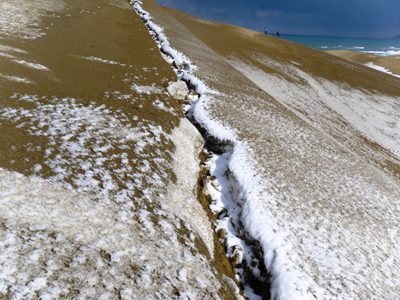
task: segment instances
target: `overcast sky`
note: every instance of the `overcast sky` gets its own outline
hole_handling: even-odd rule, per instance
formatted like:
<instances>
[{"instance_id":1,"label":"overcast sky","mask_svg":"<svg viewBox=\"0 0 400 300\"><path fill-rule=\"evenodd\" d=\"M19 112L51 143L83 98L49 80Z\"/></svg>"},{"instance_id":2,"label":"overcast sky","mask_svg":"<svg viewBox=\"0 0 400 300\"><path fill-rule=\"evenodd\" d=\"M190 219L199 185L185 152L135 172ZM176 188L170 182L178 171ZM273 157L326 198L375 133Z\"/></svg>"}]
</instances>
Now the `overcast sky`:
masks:
<instances>
[{"instance_id":1,"label":"overcast sky","mask_svg":"<svg viewBox=\"0 0 400 300\"><path fill-rule=\"evenodd\" d=\"M266 26L273 32L313 35L348 36L353 37L390 37L400 34L400 0L157 0L160 4L176 8L197 16L251 28L260 31Z\"/></svg>"}]
</instances>

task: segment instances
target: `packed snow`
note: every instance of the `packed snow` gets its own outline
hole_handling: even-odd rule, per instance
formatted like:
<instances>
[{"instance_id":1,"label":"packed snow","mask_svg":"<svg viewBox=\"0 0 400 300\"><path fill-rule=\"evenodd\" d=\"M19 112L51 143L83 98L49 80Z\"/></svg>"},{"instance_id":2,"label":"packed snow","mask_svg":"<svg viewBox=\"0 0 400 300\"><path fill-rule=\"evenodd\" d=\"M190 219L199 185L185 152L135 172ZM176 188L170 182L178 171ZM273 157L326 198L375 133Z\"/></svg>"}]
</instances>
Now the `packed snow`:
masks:
<instances>
[{"instance_id":1,"label":"packed snow","mask_svg":"<svg viewBox=\"0 0 400 300\"><path fill-rule=\"evenodd\" d=\"M161 196L166 200L162 201L164 207L175 213L185 222L186 226L190 226L202 239L208 249L209 254L213 259L214 253L213 233L209 219L197 198L197 191L192 189L197 185L199 171L198 156L203 144L202 138L195 127L186 119L182 119L179 127L174 130L171 136L176 146L173 165L173 169L177 179L176 187L170 187L168 194Z\"/></svg>"},{"instance_id":2,"label":"packed snow","mask_svg":"<svg viewBox=\"0 0 400 300\"><path fill-rule=\"evenodd\" d=\"M168 93L173 97L176 99L181 100L186 100L189 94L189 91L185 82L181 81L177 81L179 82L174 82L169 84L167 88Z\"/></svg>"}]
</instances>

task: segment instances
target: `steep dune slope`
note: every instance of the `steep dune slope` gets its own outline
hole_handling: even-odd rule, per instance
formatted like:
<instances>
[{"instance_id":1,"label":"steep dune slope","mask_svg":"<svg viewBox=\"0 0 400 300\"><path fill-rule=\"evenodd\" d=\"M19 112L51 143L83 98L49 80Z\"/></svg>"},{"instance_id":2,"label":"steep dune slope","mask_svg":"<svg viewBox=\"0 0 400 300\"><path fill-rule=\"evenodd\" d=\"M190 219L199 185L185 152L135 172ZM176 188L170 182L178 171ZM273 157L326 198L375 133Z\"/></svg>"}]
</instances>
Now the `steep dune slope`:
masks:
<instances>
[{"instance_id":1,"label":"steep dune slope","mask_svg":"<svg viewBox=\"0 0 400 300\"><path fill-rule=\"evenodd\" d=\"M162 57L143 23L126 1L118 0L65 1L39 0L8 0L0 2L0 274L0 299L84 299L139 299L184 297L234 297L221 275L212 265L214 232L195 195L198 167L197 159L202 143L201 137L184 116L182 106L185 102L169 96L166 89L168 82L176 81L176 75Z\"/></svg>"},{"instance_id":2,"label":"steep dune slope","mask_svg":"<svg viewBox=\"0 0 400 300\"><path fill-rule=\"evenodd\" d=\"M276 39L245 29L197 19L176 11L159 7L150 0L143 5L164 29L172 45L189 57L198 68L196 75L215 91L206 102L200 103L216 121L233 130L239 144L247 146L252 158L252 167L247 170L234 151L226 173L229 178L239 222L232 224L236 231L245 231L244 235L260 244L263 250L265 266L271 274L272 295L278 299L367 299L395 299L400 295L398 274L400 266L399 230L400 150L400 79L287 41ZM211 125L197 116L196 122L210 134L216 134ZM241 183L250 182L252 177L262 177L252 192Z\"/></svg>"}]
</instances>

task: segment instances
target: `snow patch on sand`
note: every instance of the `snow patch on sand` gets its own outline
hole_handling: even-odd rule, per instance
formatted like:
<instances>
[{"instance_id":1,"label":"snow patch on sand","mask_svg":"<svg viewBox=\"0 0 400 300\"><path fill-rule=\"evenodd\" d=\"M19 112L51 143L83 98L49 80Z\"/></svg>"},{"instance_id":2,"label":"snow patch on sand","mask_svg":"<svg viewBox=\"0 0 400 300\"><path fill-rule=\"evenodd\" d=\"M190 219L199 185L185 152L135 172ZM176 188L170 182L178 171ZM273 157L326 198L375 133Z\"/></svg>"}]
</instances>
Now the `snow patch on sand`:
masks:
<instances>
[{"instance_id":1,"label":"snow patch on sand","mask_svg":"<svg viewBox=\"0 0 400 300\"><path fill-rule=\"evenodd\" d=\"M131 85L131 89L137 93L140 94L149 94L147 95L154 94L161 94L165 91L163 89L154 85L147 86L143 85L139 85L134 83Z\"/></svg>"},{"instance_id":2,"label":"snow patch on sand","mask_svg":"<svg viewBox=\"0 0 400 300\"><path fill-rule=\"evenodd\" d=\"M33 60L28 60L30 61L23 59L17 57L19 56L28 54L25 50L0 44L0 57L6 58L10 60L12 62L16 64L21 65L27 68L43 71L49 71L49 69L45 66Z\"/></svg>"},{"instance_id":3,"label":"snow patch on sand","mask_svg":"<svg viewBox=\"0 0 400 300\"><path fill-rule=\"evenodd\" d=\"M27 78L22 77L18 76L9 75L1 74L0 72L0 78L2 78L9 81L12 81L20 83L30 84L34 84L35 83Z\"/></svg>"},{"instance_id":4,"label":"snow patch on sand","mask_svg":"<svg viewBox=\"0 0 400 300\"><path fill-rule=\"evenodd\" d=\"M159 197L170 180L170 164L164 142L172 140L160 127L148 121L132 121L126 113L119 109L113 110L103 105L71 98L61 98L15 93L10 99L16 102L0 109L0 119L9 121L29 135L46 139L43 164L33 166L31 177L0 169L0 214L0 298L9 296L19 299L39 297L43 299L68 298L114 299L120 297L127 300L136 297L143 299L185 293L196 298L207 299L218 293L220 284L206 259L195 250L195 234L184 234L183 222L172 212L160 209ZM201 227L201 223L192 216L191 220L194 228ZM47 180L40 178L44 169L50 170ZM208 244L207 236L201 228L203 240ZM185 131L174 135L181 138ZM20 101L25 101L29 105L21 105Z\"/></svg>"},{"instance_id":5,"label":"snow patch on sand","mask_svg":"<svg viewBox=\"0 0 400 300\"><path fill-rule=\"evenodd\" d=\"M126 67L128 66L127 64L115 61L101 58L93 56L79 56L79 58L91 61L103 63L103 64L116 65L124 67ZM129 64L130 68L131 66Z\"/></svg>"},{"instance_id":6,"label":"snow patch on sand","mask_svg":"<svg viewBox=\"0 0 400 300\"><path fill-rule=\"evenodd\" d=\"M16 108L7 107L0 110L0 117L16 122L20 128L26 129L28 133L34 136L41 136L49 139L49 145L45 154L47 159L44 163L55 172L53 179L57 182L63 182L67 189L76 189L80 192L96 192L98 196L123 202L127 201L132 192L130 187L134 185L140 187L142 179L134 178L134 172L127 153L115 154L111 153L114 147L124 150L134 149L138 155L144 152L147 145L153 145L160 142L163 133L161 129L149 124L134 128L130 126L127 116L120 112L113 113L104 106L96 106L95 104L83 105L78 100L70 98L58 99L40 99L34 95L15 95L14 100L33 102L36 106L32 109ZM147 180L154 180L156 184L162 178L153 174L144 160L139 165L143 177L148 175ZM127 190L117 193L119 185L126 186ZM117 178L111 174L120 174Z\"/></svg>"},{"instance_id":7,"label":"snow patch on sand","mask_svg":"<svg viewBox=\"0 0 400 300\"><path fill-rule=\"evenodd\" d=\"M90 194L67 190L61 185L36 177L26 177L20 174L0 169L0 204L2 208L0 212L0 296L22 299L34 298L38 296L42 299L69 298L113 299L119 297L126 300L137 297L146 299L150 297L172 294L177 290L181 293L189 293L196 298L209 298L220 289L218 281L200 255L191 253L190 249L194 247L194 239L186 239L184 245L178 241L176 224L180 222L164 212L157 216L158 221L154 221L153 215L143 209L135 213L132 206L125 207L125 212L130 217L121 219L121 204L94 200ZM134 287L134 291L128 287Z\"/></svg>"},{"instance_id":8,"label":"snow patch on sand","mask_svg":"<svg viewBox=\"0 0 400 300\"><path fill-rule=\"evenodd\" d=\"M20 59L16 59L12 61L14 62L21 65L32 69L45 71L49 71L49 69L45 66L41 64Z\"/></svg>"},{"instance_id":9,"label":"snow patch on sand","mask_svg":"<svg viewBox=\"0 0 400 300\"><path fill-rule=\"evenodd\" d=\"M0 51L8 52L11 53L24 54L28 54L27 51L24 50L19 48L9 46L1 44L0 45Z\"/></svg>"},{"instance_id":10,"label":"snow patch on sand","mask_svg":"<svg viewBox=\"0 0 400 300\"><path fill-rule=\"evenodd\" d=\"M64 7L63 1L55 1L33 0L28 1L20 0L4 0L0 2L0 36L8 38L35 39L45 35L46 34L41 26L40 21L41 17L45 16L49 12L56 12L61 11Z\"/></svg>"},{"instance_id":11,"label":"snow patch on sand","mask_svg":"<svg viewBox=\"0 0 400 300\"><path fill-rule=\"evenodd\" d=\"M385 68L381 66L377 65L372 62L369 62L364 65L366 66L376 70L389 74L396 77L400 78L400 75L393 73L388 69Z\"/></svg>"},{"instance_id":12,"label":"snow patch on sand","mask_svg":"<svg viewBox=\"0 0 400 300\"><path fill-rule=\"evenodd\" d=\"M159 99L156 99L153 103L153 105L159 109L172 114L175 115L176 113L172 108L167 106L166 104Z\"/></svg>"}]
</instances>

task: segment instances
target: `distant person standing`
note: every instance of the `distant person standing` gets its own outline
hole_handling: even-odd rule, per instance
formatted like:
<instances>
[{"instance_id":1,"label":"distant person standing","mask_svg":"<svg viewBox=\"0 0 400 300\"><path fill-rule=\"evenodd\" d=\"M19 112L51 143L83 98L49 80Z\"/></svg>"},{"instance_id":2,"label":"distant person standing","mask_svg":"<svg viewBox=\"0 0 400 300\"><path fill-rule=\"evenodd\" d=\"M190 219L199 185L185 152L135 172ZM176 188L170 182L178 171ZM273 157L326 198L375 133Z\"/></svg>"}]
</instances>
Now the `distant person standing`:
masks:
<instances>
[{"instance_id":1,"label":"distant person standing","mask_svg":"<svg viewBox=\"0 0 400 300\"><path fill-rule=\"evenodd\" d=\"M267 27L264 27L264 33L267 35L268 34Z\"/></svg>"},{"instance_id":2,"label":"distant person standing","mask_svg":"<svg viewBox=\"0 0 400 300\"><path fill-rule=\"evenodd\" d=\"M276 36L279 37L280 37L280 33L278 32L276 32Z\"/></svg>"}]
</instances>

